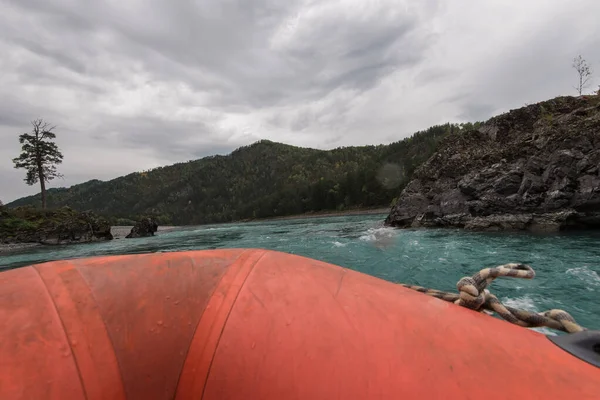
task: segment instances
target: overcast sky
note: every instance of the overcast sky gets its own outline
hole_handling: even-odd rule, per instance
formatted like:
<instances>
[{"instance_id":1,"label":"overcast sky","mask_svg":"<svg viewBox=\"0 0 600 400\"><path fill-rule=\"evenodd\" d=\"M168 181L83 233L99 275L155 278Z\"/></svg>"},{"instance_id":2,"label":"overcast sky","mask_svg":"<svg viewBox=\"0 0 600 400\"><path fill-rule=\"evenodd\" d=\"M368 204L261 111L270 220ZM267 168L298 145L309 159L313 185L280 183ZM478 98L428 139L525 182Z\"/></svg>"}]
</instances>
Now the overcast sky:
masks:
<instances>
[{"instance_id":1,"label":"overcast sky","mask_svg":"<svg viewBox=\"0 0 600 400\"><path fill-rule=\"evenodd\" d=\"M68 186L95 178L106 180L135 171L226 152L262 139L318 148L393 142L437 123L481 120L503 111L560 95L573 95L576 75L570 64L579 53L600 73L600 1L596 0L193 0L0 0L0 200L5 202L40 191L23 183L24 170L15 170L11 160L19 154L18 134L30 130L29 120L41 117L57 126L57 142L65 157L60 169L66 178L53 181L50 186Z\"/></svg>"}]
</instances>

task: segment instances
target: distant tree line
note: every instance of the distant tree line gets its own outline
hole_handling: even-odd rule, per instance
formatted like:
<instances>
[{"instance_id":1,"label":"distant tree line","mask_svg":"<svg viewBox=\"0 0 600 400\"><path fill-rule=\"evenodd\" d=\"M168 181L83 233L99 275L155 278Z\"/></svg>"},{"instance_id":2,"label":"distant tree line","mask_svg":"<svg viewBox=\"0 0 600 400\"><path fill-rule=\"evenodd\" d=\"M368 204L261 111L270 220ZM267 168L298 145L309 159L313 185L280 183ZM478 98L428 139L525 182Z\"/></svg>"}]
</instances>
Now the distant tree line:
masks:
<instances>
[{"instance_id":1,"label":"distant tree line","mask_svg":"<svg viewBox=\"0 0 600 400\"><path fill-rule=\"evenodd\" d=\"M162 224L190 224L222 222L323 211L389 206L409 180L414 170L432 155L445 135L455 134L467 129L476 129L480 123L438 125L416 133L406 139L387 145L351 147L342 147L327 151L291 146L264 140L238 149L227 156L214 156L155 169L141 173L134 173L106 182L94 180L68 188L50 189L47 193L47 203L49 207L69 206L77 210L90 210L113 219L113 223L124 223L136 220L143 216L153 216ZM10 206L37 204L42 200L40 194L15 201Z\"/></svg>"}]
</instances>

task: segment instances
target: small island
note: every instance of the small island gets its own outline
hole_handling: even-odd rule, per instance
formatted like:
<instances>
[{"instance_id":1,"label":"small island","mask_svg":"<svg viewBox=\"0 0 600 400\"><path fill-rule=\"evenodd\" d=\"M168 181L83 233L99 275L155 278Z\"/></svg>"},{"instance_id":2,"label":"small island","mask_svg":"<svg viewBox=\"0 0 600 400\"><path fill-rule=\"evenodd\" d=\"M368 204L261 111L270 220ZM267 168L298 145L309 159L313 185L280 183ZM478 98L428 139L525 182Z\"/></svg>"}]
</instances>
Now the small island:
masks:
<instances>
[{"instance_id":1,"label":"small island","mask_svg":"<svg viewBox=\"0 0 600 400\"><path fill-rule=\"evenodd\" d=\"M108 240L112 240L111 226L108 220L91 212L77 212L68 207L51 210L38 209L29 206L11 209L6 207L0 207L0 250L24 247L40 244L54 245L61 244L84 243Z\"/></svg>"},{"instance_id":2,"label":"small island","mask_svg":"<svg viewBox=\"0 0 600 400\"><path fill-rule=\"evenodd\" d=\"M46 192L46 183L57 177L63 176L57 171L57 165L62 163L63 156L54 140L57 136L54 132L55 127L41 119L31 120L32 132L19 135L19 141L22 145L21 152L13 161L15 168L24 169L26 173L24 181L29 185L40 184L41 193L41 210L31 205L12 208L4 206L0 202L0 251L9 250L43 244L55 245L60 244L84 243L107 240L112 240L111 225L108 220L91 212L82 212L76 211L67 206L51 210L47 209Z\"/></svg>"}]
</instances>

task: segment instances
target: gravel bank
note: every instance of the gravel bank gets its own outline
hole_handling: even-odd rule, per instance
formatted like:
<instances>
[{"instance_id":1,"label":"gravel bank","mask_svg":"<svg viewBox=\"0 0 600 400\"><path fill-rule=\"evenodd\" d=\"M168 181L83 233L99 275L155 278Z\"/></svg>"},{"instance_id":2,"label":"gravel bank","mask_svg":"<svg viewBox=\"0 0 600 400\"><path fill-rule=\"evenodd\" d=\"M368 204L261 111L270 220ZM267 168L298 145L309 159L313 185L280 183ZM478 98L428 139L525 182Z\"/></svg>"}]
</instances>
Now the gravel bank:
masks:
<instances>
[{"instance_id":1,"label":"gravel bank","mask_svg":"<svg viewBox=\"0 0 600 400\"><path fill-rule=\"evenodd\" d=\"M41 244L37 243L12 243L10 244L0 243L0 254L15 251L21 250L29 248L41 246Z\"/></svg>"}]
</instances>

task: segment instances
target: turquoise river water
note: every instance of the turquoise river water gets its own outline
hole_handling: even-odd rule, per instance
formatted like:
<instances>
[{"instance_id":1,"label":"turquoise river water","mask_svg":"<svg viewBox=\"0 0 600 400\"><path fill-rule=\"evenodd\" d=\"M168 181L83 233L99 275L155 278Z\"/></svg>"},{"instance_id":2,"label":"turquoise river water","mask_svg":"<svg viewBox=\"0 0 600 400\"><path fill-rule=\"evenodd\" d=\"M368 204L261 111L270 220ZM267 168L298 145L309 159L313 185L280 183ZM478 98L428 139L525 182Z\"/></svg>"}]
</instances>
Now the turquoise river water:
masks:
<instances>
[{"instance_id":1,"label":"turquoise river water","mask_svg":"<svg viewBox=\"0 0 600 400\"><path fill-rule=\"evenodd\" d=\"M356 270L394 282L403 282L455 292L455 284L461 277L471 275L481 269L509 262L527 263L535 269L536 276L534 280L497 279L489 289L508 305L535 311L557 308L570 312L580 324L590 329L600 329L600 233L579 233L544 235L496 233L476 233L457 230L399 230L383 227L384 215L357 215L287 220L274 220L254 223L211 225L180 228L148 238L115 240L108 242L78 245L36 248L0 255L0 268L14 268L52 260L103 255L220 248L266 248L306 256ZM552 334L550 330L540 329L544 333Z\"/></svg>"}]
</instances>

